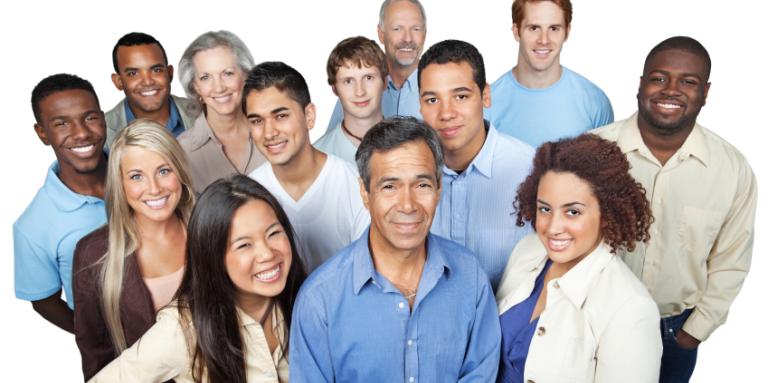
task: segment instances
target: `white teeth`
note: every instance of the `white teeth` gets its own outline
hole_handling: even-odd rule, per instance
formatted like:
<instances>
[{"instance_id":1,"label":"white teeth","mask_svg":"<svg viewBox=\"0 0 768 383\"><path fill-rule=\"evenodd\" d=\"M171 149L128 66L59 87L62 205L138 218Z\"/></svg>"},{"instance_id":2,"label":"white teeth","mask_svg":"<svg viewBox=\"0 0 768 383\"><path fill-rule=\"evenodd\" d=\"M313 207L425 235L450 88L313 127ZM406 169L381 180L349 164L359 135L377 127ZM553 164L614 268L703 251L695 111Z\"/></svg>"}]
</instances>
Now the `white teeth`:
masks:
<instances>
[{"instance_id":1,"label":"white teeth","mask_svg":"<svg viewBox=\"0 0 768 383\"><path fill-rule=\"evenodd\" d=\"M221 103L225 103L229 101L231 97L231 95L225 95L227 96L212 97L215 101Z\"/></svg>"},{"instance_id":2,"label":"white teeth","mask_svg":"<svg viewBox=\"0 0 768 383\"><path fill-rule=\"evenodd\" d=\"M678 109L682 107L680 105L663 103L658 103L657 105L665 109Z\"/></svg>"},{"instance_id":3,"label":"white teeth","mask_svg":"<svg viewBox=\"0 0 768 383\"><path fill-rule=\"evenodd\" d=\"M159 208L164 206L167 201L168 197L164 197L154 200L147 200L143 202L148 205L151 208Z\"/></svg>"},{"instance_id":4,"label":"white teeth","mask_svg":"<svg viewBox=\"0 0 768 383\"><path fill-rule=\"evenodd\" d=\"M268 281L274 279L278 274L280 270L279 264L278 266L271 270L264 271L257 274L255 276L256 279L264 281Z\"/></svg>"},{"instance_id":5,"label":"white teeth","mask_svg":"<svg viewBox=\"0 0 768 383\"><path fill-rule=\"evenodd\" d=\"M554 250L562 250L566 248L569 244L571 240L561 240L549 239L549 246Z\"/></svg>"},{"instance_id":6,"label":"white teeth","mask_svg":"<svg viewBox=\"0 0 768 383\"><path fill-rule=\"evenodd\" d=\"M94 149L95 145L91 144L86 146L76 147L71 148L71 150L77 153L83 153L81 154L87 153Z\"/></svg>"},{"instance_id":7,"label":"white teeth","mask_svg":"<svg viewBox=\"0 0 768 383\"><path fill-rule=\"evenodd\" d=\"M152 96L158 93L158 91L156 90L153 90L149 91L141 92L139 93L143 96Z\"/></svg>"}]
</instances>

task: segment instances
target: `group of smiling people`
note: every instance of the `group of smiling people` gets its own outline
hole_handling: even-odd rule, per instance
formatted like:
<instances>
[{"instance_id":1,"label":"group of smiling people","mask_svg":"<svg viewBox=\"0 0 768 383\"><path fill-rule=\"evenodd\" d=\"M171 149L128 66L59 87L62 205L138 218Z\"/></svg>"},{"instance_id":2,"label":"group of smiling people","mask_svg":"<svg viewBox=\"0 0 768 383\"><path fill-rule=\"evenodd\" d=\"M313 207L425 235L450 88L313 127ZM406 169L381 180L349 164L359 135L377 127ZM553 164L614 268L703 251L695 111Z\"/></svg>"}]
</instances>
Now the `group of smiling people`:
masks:
<instances>
[{"instance_id":1,"label":"group of smiling people","mask_svg":"<svg viewBox=\"0 0 768 383\"><path fill-rule=\"evenodd\" d=\"M695 123L709 88L710 58L701 44L688 37L672 37L655 46L646 59L638 95L638 114L582 135L565 134L532 147L494 127L511 118L497 106L492 110L482 55L470 43L449 39L435 44L410 66L417 84L400 83L399 92L416 85L419 108L415 118L381 110L399 62L390 60L374 41L360 37L342 40L328 59L329 84L340 99L340 118L314 146L308 139L316 114L304 76L282 61L255 64L245 44L230 31L206 32L189 44L179 64L180 78L189 99L173 97L167 87L173 73L162 46L148 34L128 33L115 45L113 83L128 96L105 116L90 82L64 73L44 78L32 92L37 136L57 154L45 186L14 227L17 265L17 295L26 299L49 321L75 333L87 382L310 382L402 381L409 382L687 382L695 364L695 346L716 328L682 327L700 305L681 301L669 308L656 296L667 287L651 288L648 279L664 275L658 260L643 256L667 235L669 185L659 174L691 168L676 182L717 179L693 167L714 157L726 162L725 171L737 178L726 224L741 231L726 236L709 229L711 247L739 248L750 257L755 203L754 176L737 150ZM44 270L25 229L57 208L68 212L52 226L66 231L74 262L62 276L67 303L60 300L61 284L36 292L19 270ZM419 1L386 0L381 9L382 27L410 7L424 16ZM531 16L545 1L514 1ZM743 256L733 267L719 257L720 268L745 268ZM482 219L470 226L461 208ZM732 301L744 276L729 285ZM378 96L368 98L369 84L375 83ZM611 106L600 91L595 104ZM409 56L413 42L398 46ZM538 137L557 127L542 126ZM487 248L506 252L501 258Z\"/></svg>"}]
</instances>

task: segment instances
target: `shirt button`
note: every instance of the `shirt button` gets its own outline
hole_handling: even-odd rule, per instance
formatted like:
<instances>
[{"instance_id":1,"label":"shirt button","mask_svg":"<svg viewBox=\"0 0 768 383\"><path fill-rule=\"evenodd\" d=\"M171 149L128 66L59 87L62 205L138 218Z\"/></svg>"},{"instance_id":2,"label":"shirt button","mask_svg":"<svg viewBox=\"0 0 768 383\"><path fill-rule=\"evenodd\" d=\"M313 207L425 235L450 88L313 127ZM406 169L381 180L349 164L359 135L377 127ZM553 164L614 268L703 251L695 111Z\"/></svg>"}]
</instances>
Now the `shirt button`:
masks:
<instances>
[{"instance_id":1,"label":"shirt button","mask_svg":"<svg viewBox=\"0 0 768 383\"><path fill-rule=\"evenodd\" d=\"M409 383L410 381L411 383L415 381L415 378L414 377L410 377L409 379Z\"/></svg>"},{"instance_id":2,"label":"shirt button","mask_svg":"<svg viewBox=\"0 0 768 383\"><path fill-rule=\"evenodd\" d=\"M526 383L536 383L534 381L529 379L529 380L526 381Z\"/></svg>"},{"instance_id":3,"label":"shirt button","mask_svg":"<svg viewBox=\"0 0 768 383\"><path fill-rule=\"evenodd\" d=\"M545 335L546 331L546 329L542 326L538 328L537 335L541 336Z\"/></svg>"},{"instance_id":4,"label":"shirt button","mask_svg":"<svg viewBox=\"0 0 768 383\"><path fill-rule=\"evenodd\" d=\"M398 305L399 309L403 309L404 307L404 303L402 302L401 301Z\"/></svg>"},{"instance_id":5,"label":"shirt button","mask_svg":"<svg viewBox=\"0 0 768 383\"><path fill-rule=\"evenodd\" d=\"M557 282L559 281L555 281L553 284L553 285L555 289L559 289L560 287L559 283Z\"/></svg>"},{"instance_id":6,"label":"shirt button","mask_svg":"<svg viewBox=\"0 0 768 383\"><path fill-rule=\"evenodd\" d=\"M412 346L413 342L410 338L408 341L407 339L407 344L408 346Z\"/></svg>"}]
</instances>

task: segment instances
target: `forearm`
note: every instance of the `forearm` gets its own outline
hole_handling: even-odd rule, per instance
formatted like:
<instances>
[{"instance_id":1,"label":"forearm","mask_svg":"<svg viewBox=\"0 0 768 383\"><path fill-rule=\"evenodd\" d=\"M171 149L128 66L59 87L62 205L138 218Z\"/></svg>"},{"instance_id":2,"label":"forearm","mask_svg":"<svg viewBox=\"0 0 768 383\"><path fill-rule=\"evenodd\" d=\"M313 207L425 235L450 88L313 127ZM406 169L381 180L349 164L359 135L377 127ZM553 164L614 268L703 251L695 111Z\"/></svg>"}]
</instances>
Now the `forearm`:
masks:
<instances>
[{"instance_id":1,"label":"forearm","mask_svg":"<svg viewBox=\"0 0 768 383\"><path fill-rule=\"evenodd\" d=\"M66 302L61 299L61 291L59 291L54 294L46 298L36 301L32 301L32 305L34 310L49 322L66 331L74 334L74 313L68 306Z\"/></svg>"}]
</instances>

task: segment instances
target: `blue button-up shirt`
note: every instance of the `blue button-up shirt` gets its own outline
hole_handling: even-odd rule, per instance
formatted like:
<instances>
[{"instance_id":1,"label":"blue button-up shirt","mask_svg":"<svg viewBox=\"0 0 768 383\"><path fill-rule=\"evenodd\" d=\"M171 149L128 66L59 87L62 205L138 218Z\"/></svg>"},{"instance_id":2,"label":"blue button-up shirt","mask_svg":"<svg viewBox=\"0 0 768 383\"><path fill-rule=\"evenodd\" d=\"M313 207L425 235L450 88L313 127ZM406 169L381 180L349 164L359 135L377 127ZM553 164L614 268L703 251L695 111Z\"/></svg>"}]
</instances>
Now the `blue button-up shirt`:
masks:
<instances>
[{"instance_id":1,"label":"blue button-up shirt","mask_svg":"<svg viewBox=\"0 0 768 383\"><path fill-rule=\"evenodd\" d=\"M169 118L166 124L166 129L175 137L176 137L185 131L185 128L177 107L172 97L169 97L169 103L170 113ZM124 102L125 112L126 118L126 122L129 123L136 119L135 115L134 115L129 106L129 102Z\"/></svg>"},{"instance_id":2,"label":"blue button-up shirt","mask_svg":"<svg viewBox=\"0 0 768 383\"><path fill-rule=\"evenodd\" d=\"M516 216L513 204L518 186L528 174L531 167L534 151L530 146L512 137L499 133L494 126L486 122L487 136L482 148L472 161L466 170L459 174L445 166L443 168L441 197L431 229L433 233L446 237L465 246L477 255L481 265L488 275L494 290L499 282L512 250L518 241L531 231L529 224L522 228L515 225Z\"/></svg>"},{"instance_id":3,"label":"blue button-up shirt","mask_svg":"<svg viewBox=\"0 0 768 383\"><path fill-rule=\"evenodd\" d=\"M15 290L17 298L32 301L44 299L63 289L70 309L74 307L72 291L72 269L74 248L81 238L106 223L106 213L104 201L100 198L78 194L67 187L58 177L59 167L58 162L54 162L49 169L43 186L13 226Z\"/></svg>"},{"instance_id":4,"label":"blue button-up shirt","mask_svg":"<svg viewBox=\"0 0 768 383\"><path fill-rule=\"evenodd\" d=\"M414 70L399 89L395 85L390 76L386 77L386 87L383 92L381 102L383 118L387 118L395 116L410 116L418 119L422 119L420 111L418 77L418 71ZM344 116L343 109L338 98L326 131L339 127Z\"/></svg>"},{"instance_id":5,"label":"blue button-up shirt","mask_svg":"<svg viewBox=\"0 0 768 383\"><path fill-rule=\"evenodd\" d=\"M402 293L374 268L368 245L369 231L326 262L309 277L302 287L293 311L290 339L290 377L292 382L494 382L499 364L500 332L497 307L487 278L473 254L465 248L443 238L430 234L427 239L427 256L412 311Z\"/></svg>"}]
</instances>

